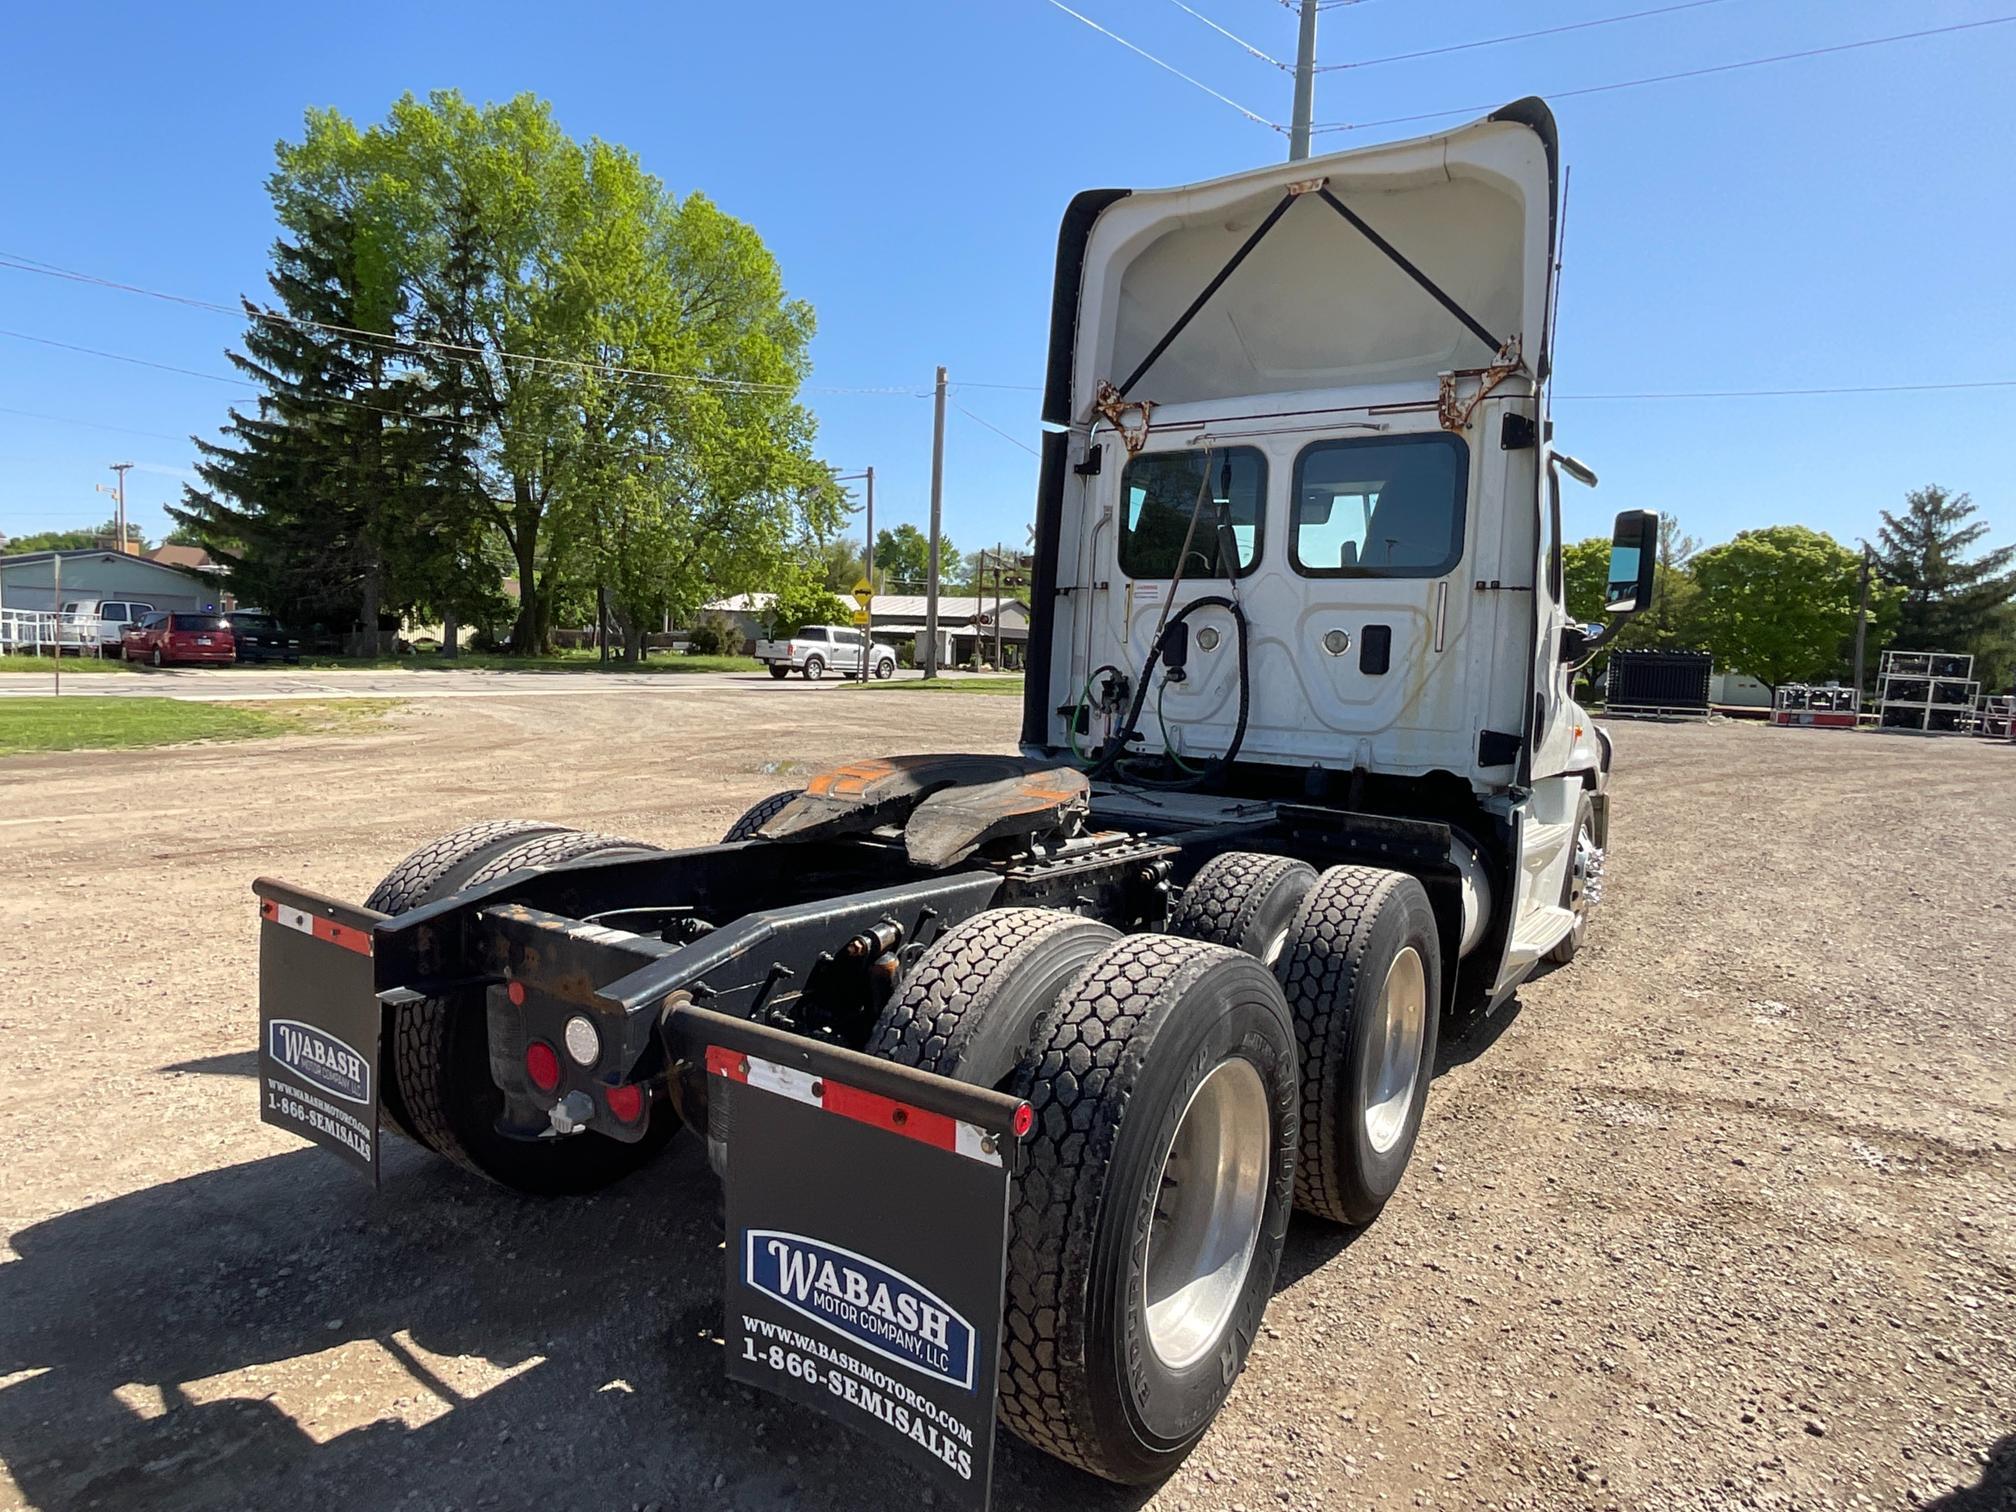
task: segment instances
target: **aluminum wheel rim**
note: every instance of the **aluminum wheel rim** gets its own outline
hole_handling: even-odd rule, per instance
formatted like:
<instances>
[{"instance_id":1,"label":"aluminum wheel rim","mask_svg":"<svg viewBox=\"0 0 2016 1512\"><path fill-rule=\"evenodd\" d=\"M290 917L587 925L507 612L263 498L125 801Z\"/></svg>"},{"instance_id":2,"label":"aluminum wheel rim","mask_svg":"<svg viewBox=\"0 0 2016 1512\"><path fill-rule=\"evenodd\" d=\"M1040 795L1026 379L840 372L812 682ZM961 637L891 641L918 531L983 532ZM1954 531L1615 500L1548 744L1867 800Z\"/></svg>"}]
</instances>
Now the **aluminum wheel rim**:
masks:
<instances>
[{"instance_id":1,"label":"aluminum wheel rim","mask_svg":"<svg viewBox=\"0 0 2016 1512\"><path fill-rule=\"evenodd\" d=\"M1591 828L1585 824L1578 829L1570 871L1569 907L1575 918L1575 924L1579 928L1585 920L1587 911L1587 886L1593 857L1594 839Z\"/></svg>"},{"instance_id":2,"label":"aluminum wheel rim","mask_svg":"<svg viewBox=\"0 0 2016 1512\"><path fill-rule=\"evenodd\" d=\"M1150 1348L1165 1367L1179 1371L1206 1357L1220 1341L1243 1292L1255 1253L1267 1188L1272 1141L1267 1090L1257 1068L1244 1059L1224 1061L1202 1081L1191 1096L1162 1162L1142 1271L1142 1299Z\"/></svg>"},{"instance_id":3,"label":"aluminum wheel rim","mask_svg":"<svg viewBox=\"0 0 2016 1512\"><path fill-rule=\"evenodd\" d=\"M1376 1153L1384 1155L1398 1143L1407 1121L1420 1075L1426 1016L1425 968L1419 952L1410 945L1402 949L1390 965L1380 992L1375 1020L1376 1041L1367 1047L1367 1062L1373 1073L1364 1113L1367 1140Z\"/></svg>"}]
</instances>

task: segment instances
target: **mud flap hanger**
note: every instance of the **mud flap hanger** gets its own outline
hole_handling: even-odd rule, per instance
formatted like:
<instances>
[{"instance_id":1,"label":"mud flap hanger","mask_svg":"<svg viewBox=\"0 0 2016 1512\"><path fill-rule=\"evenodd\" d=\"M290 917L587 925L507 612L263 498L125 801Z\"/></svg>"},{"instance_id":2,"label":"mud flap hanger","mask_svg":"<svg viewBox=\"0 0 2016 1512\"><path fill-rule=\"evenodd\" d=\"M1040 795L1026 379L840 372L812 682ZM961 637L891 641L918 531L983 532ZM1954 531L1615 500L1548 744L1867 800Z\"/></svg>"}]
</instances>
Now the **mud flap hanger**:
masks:
<instances>
[{"instance_id":1,"label":"mud flap hanger","mask_svg":"<svg viewBox=\"0 0 2016 1512\"><path fill-rule=\"evenodd\" d=\"M1320 178L1293 183L1281 199L1117 388L1103 383L1094 408L1120 431L1131 455L1146 440L1149 405L1143 401L1129 401L1127 396L1299 198L1314 193L1432 298L1494 354L1494 367L1517 361L1517 335L1500 339L1356 212L1349 208L1327 188L1327 179ZM1118 417L1130 408L1140 412L1140 425L1131 429Z\"/></svg>"}]
</instances>

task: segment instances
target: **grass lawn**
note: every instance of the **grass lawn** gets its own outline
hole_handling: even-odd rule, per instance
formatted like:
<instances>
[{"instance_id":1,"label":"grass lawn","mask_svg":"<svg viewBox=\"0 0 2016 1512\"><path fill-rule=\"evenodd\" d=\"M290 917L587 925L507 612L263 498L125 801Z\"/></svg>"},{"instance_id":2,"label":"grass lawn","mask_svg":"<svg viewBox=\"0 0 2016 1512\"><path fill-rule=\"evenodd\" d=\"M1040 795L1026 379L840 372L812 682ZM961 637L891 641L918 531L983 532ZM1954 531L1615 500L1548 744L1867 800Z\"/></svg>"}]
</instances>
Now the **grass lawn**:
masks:
<instances>
[{"instance_id":1,"label":"grass lawn","mask_svg":"<svg viewBox=\"0 0 2016 1512\"><path fill-rule=\"evenodd\" d=\"M391 670L420 672L468 670L559 671L666 674L761 672L764 664L748 657L663 654L647 658L633 667L615 659L603 664L593 650L562 650L544 658L467 652L451 660L427 651L394 658L349 658L338 656L304 656L302 666L318 669Z\"/></svg>"},{"instance_id":2,"label":"grass lawn","mask_svg":"<svg viewBox=\"0 0 2016 1512\"><path fill-rule=\"evenodd\" d=\"M274 702L257 704L199 703L167 699L81 696L0 698L0 756L37 752L145 747L200 741L254 739L306 733L340 732L369 728L398 704L396 700L376 699Z\"/></svg>"},{"instance_id":3,"label":"grass lawn","mask_svg":"<svg viewBox=\"0 0 2016 1512\"><path fill-rule=\"evenodd\" d=\"M104 657L66 655L60 660L63 676L131 673L134 669L116 656ZM48 676L54 671L56 659L48 655L10 653L0 655L0 673L38 673Z\"/></svg>"},{"instance_id":4,"label":"grass lawn","mask_svg":"<svg viewBox=\"0 0 2016 1512\"><path fill-rule=\"evenodd\" d=\"M1018 695L1024 690L1025 680L1019 676L974 676L954 679L936 678L919 681L893 681L863 683L850 679L844 686L851 689L884 692L913 692L918 691L1002 695Z\"/></svg>"}]
</instances>

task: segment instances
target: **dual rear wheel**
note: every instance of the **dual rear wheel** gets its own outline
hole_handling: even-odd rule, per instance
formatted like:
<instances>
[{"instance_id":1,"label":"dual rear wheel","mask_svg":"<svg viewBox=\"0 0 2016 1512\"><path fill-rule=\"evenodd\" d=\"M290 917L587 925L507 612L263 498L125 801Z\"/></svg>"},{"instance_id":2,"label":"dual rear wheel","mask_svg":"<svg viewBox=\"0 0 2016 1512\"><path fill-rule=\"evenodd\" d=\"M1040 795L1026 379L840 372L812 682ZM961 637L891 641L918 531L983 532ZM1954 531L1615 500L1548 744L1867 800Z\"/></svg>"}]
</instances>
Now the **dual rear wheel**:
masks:
<instances>
[{"instance_id":1,"label":"dual rear wheel","mask_svg":"<svg viewBox=\"0 0 2016 1512\"><path fill-rule=\"evenodd\" d=\"M999 1414L1013 1431L1042 1450L1112 1480L1141 1483L1167 1474L1205 1432L1237 1378L1271 1292L1291 1207L1299 1083L1292 1023L1279 985L1257 959L1227 948L1165 935L1121 936L1104 924L1044 909L989 911L948 931L924 954L881 1019L873 1049L892 1059L1026 1097L1036 1117L1011 1205Z\"/></svg>"}]
</instances>

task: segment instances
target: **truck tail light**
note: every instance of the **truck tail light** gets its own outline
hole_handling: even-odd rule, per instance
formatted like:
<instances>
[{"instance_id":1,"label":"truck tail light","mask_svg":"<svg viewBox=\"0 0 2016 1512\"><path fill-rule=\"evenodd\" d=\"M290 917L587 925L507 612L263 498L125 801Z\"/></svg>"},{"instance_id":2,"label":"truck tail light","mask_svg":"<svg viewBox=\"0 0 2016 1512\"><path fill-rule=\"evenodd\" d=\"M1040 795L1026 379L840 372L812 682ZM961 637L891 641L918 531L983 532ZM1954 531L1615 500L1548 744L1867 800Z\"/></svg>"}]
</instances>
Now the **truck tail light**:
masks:
<instances>
[{"instance_id":1,"label":"truck tail light","mask_svg":"<svg viewBox=\"0 0 2016 1512\"><path fill-rule=\"evenodd\" d=\"M644 1110L644 1095L642 1087L634 1084L608 1088L605 1099L609 1112L622 1123L634 1124L641 1118Z\"/></svg>"},{"instance_id":2,"label":"truck tail light","mask_svg":"<svg viewBox=\"0 0 2016 1512\"><path fill-rule=\"evenodd\" d=\"M560 1081L561 1069L558 1056L553 1047L542 1041L534 1040L527 1047L524 1060L527 1077L534 1087L542 1093L550 1093L556 1089Z\"/></svg>"}]
</instances>

